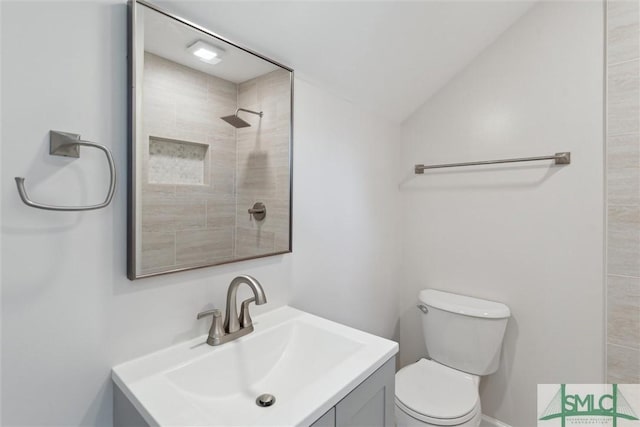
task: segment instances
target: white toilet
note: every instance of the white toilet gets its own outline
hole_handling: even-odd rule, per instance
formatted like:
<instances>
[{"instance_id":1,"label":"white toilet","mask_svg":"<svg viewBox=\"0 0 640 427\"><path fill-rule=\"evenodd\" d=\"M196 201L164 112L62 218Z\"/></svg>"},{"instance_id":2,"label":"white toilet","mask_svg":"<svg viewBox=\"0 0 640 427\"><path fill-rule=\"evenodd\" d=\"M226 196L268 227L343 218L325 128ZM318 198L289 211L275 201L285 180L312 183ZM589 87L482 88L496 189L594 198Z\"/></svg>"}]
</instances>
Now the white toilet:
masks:
<instances>
[{"instance_id":1,"label":"white toilet","mask_svg":"<svg viewBox=\"0 0 640 427\"><path fill-rule=\"evenodd\" d=\"M423 330L430 359L422 359L398 371L395 378L396 427L460 426L467 427L478 427L481 421L481 407L478 390L480 376L492 374L498 369L503 338L510 312L506 305L500 303L429 289L419 292Z\"/></svg>"}]
</instances>

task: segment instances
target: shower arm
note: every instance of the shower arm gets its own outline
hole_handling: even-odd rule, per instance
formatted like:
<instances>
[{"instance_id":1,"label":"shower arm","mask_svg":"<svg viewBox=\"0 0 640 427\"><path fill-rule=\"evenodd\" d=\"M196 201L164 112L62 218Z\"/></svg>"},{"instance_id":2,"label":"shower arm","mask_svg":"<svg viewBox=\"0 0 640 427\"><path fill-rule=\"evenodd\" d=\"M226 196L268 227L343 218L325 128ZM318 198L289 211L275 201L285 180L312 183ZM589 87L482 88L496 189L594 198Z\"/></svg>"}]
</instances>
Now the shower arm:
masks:
<instances>
[{"instance_id":1,"label":"shower arm","mask_svg":"<svg viewBox=\"0 0 640 427\"><path fill-rule=\"evenodd\" d=\"M250 113L257 115L261 117L263 116L263 112L262 111L258 112L242 108L238 108L235 114L237 118L239 112L242 111Z\"/></svg>"}]
</instances>

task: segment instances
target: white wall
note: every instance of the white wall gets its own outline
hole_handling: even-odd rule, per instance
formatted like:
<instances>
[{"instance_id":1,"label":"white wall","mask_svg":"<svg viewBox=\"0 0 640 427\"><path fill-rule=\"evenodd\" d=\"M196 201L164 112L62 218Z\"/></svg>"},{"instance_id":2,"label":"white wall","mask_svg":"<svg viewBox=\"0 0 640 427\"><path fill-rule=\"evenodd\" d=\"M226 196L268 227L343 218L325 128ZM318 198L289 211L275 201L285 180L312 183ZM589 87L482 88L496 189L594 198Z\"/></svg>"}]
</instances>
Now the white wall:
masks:
<instances>
[{"instance_id":1,"label":"white wall","mask_svg":"<svg viewBox=\"0 0 640 427\"><path fill-rule=\"evenodd\" d=\"M264 285L270 304L255 309L256 314L294 300L297 306L389 338L395 329L397 306L391 278L397 273L396 204L398 196L394 183L397 151L391 148L400 130L303 81L296 79L294 163L294 254L129 282L125 277L126 237L126 9L123 1L109 0L97 2L2 2L2 330L2 425L111 425L111 365L206 332L206 322L195 321L195 314L211 303L222 305L228 282L238 273L254 274ZM19 201L13 176L27 176L27 188L34 200L55 203L84 203L101 197L107 184L104 161L98 154L83 148L81 159L72 160L48 156L48 129L78 132L85 138L106 144L114 151L120 177L114 204L101 211L81 213L55 213L28 208Z\"/></svg>"},{"instance_id":2,"label":"white wall","mask_svg":"<svg viewBox=\"0 0 640 427\"><path fill-rule=\"evenodd\" d=\"M396 186L399 157L398 143L401 129L385 125L383 120L363 113L346 102L337 102L333 96L301 81L296 88L295 120L296 134L294 177L294 216L294 262L292 266L293 303L307 311L387 337L394 336L398 317L399 234L399 194Z\"/></svg>"},{"instance_id":3,"label":"white wall","mask_svg":"<svg viewBox=\"0 0 640 427\"><path fill-rule=\"evenodd\" d=\"M483 380L480 390L484 413L516 426L536 425L536 383L600 383L603 379L603 7L601 2L540 2L405 123L402 150L405 178L400 187L402 198L403 247L400 346L402 364L411 363L426 353L416 306L418 290L429 287L505 302L513 310L505 338L502 366L496 374ZM547 163L440 170L413 177L410 166L416 163L440 163L514 157L547 155L560 151L572 151L572 165L564 167L548 167Z\"/></svg>"}]
</instances>

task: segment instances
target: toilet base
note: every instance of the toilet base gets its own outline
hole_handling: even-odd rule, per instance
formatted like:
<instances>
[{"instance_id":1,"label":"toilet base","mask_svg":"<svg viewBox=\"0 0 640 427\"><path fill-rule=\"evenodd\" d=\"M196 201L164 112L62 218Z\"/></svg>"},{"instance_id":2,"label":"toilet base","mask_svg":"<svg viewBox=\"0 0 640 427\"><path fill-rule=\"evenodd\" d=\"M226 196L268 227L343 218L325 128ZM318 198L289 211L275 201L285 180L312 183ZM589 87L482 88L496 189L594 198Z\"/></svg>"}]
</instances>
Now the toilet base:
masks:
<instances>
[{"instance_id":1,"label":"toilet base","mask_svg":"<svg viewBox=\"0 0 640 427\"><path fill-rule=\"evenodd\" d=\"M420 420L417 419L406 413L396 404L395 409L396 427L441 427L445 426L466 427L479 427L482 420L482 416L480 404L478 404L474 409L475 413L472 418L460 424L435 424Z\"/></svg>"}]
</instances>

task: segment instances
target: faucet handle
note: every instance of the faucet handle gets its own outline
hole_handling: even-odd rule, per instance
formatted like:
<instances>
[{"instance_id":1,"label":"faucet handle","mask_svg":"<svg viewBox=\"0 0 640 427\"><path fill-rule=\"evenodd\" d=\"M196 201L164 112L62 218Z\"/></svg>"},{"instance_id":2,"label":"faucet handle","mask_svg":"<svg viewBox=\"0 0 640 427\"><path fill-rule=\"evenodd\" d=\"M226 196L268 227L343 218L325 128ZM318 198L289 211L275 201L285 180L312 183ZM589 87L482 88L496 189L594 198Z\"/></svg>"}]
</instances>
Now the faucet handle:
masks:
<instances>
[{"instance_id":1,"label":"faucet handle","mask_svg":"<svg viewBox=\"0 0 640 427\"><path fill-rule=\"evenodd\" d=\"M241 304L241 309L239 319L241 328L245 328L252 325L252 320L249 313L249 307L248 307L251 302L255 302L255 296L245 300Z\"/></svg>"},{"instance_id":2,"label":"faucet handle","mask_svg":"<svg viewBox=\"0 0 640 427\"><path fill-rule=\"evenodd\" d=\"M210 345L217 345L221 344L221 339L224 337L225 333L223 325L223 321L221 311L218 309L211 309L213 310L208 310L198 313L197 320L210 315L214 317L210 328L208 337L206 342Z\"/></svg>"},{"instance_id":3,"label":"faucet handle","mask_svg":"<svg viewBox=\"0 0 640 427\"><path fill-rule=\"evenodd\" d=\"M209 310L203 311L197 314L197 319L200 319L207 316L211 315L215 318L217 317L221 317L221 311L218 309L213 309Z\"/></svg>"}]
</instances>

